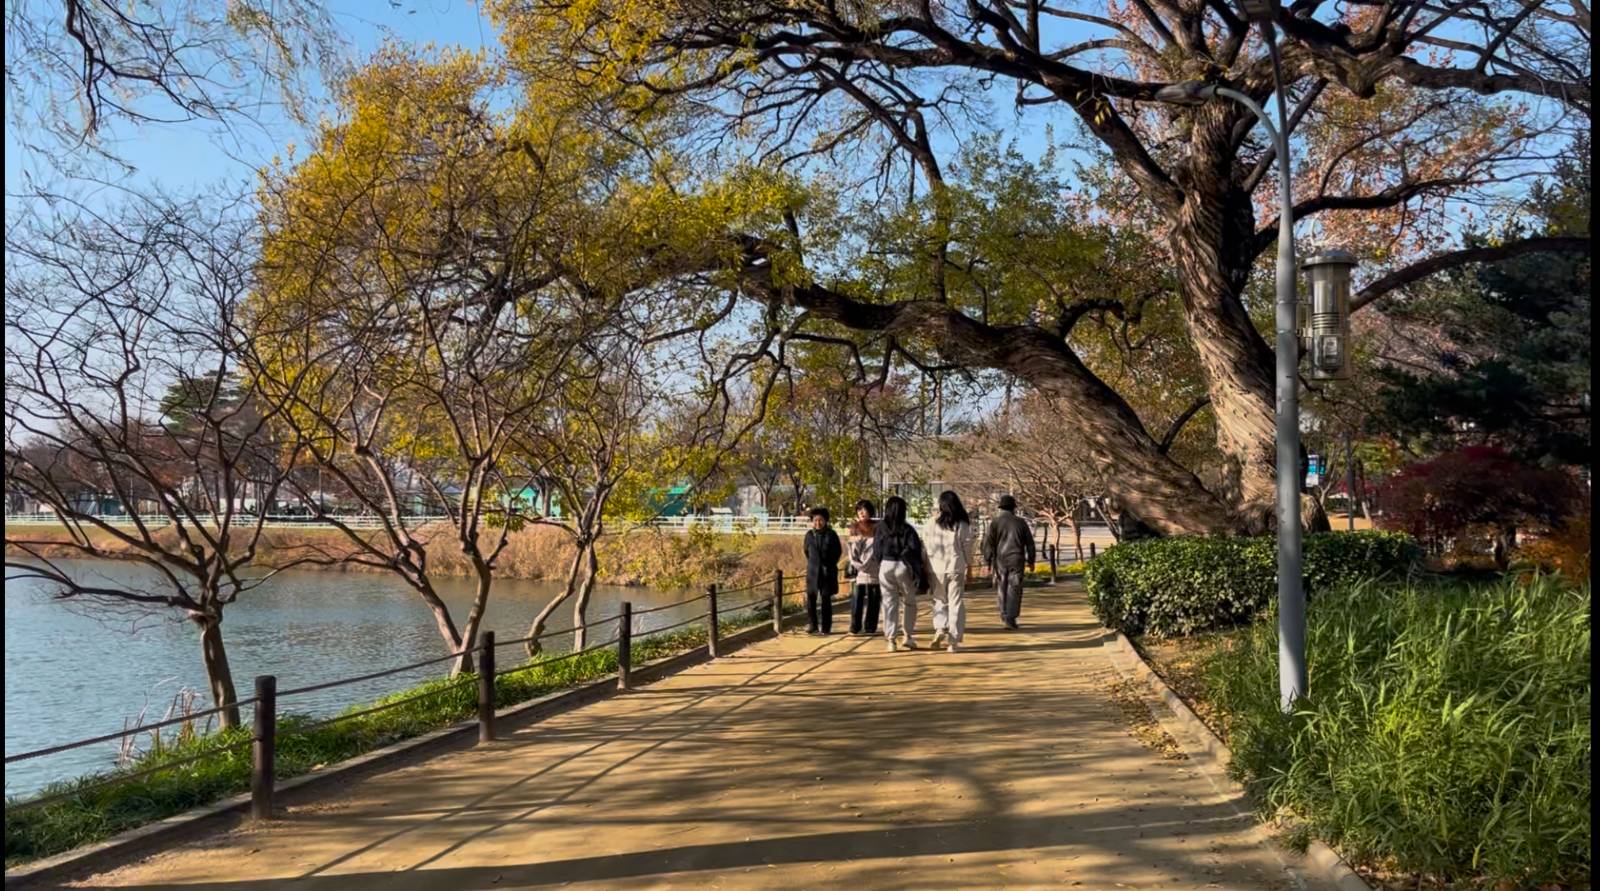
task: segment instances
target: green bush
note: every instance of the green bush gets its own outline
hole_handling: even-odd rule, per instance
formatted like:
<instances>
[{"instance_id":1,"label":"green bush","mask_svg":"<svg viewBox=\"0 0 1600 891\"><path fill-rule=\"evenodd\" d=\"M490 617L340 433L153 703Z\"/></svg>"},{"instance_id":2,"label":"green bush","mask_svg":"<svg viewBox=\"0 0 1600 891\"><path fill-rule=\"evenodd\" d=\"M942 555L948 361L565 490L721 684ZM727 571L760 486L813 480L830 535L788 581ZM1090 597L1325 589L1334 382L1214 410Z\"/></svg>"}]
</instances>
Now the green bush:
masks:
<instances>
[{"instance_id":1,"label":"green bush","mask_svg":"<svg viewBox=\"0 0 1600 891\"><path fill-rule=\"evenodd\" d=\"M1247 622L1276 599L1276 537L1247 538L1191 537L1140 540L1114 546L1087 565L1084 578L1092 608L1104 625L1130 635L1178 636ZM1307 535L1304 540L1304 569L1308 595L1365 578L1405 575L1420 558L1420 551L1409 537L1399 533L1371 531Z\"/></svg>"},{"instance_id":2,"label":"green bush","mask_svg":"<svg viewBox=\"0 0 1600 891\"><path fill-rule=\"evenodd\" d=\"M1484 879L1524 888L1547 882L1587 883L1590 866L1590 591L1548 577L1527 583L1399 587L1364 584L1322 593L1308 617L1309 695L1288 718L1278 710L1277 645L1271 613L1209 655L1203 668L1208 701L1219 710L1233 755L1232 768L1268 815L1289 814L1356 862L1449 879Z\"/></svg>"},{"instance_id":3,"label":"green bush","mask_svg":"<svg viewBox=\"0 0 1600 891\"><path fill-rule=\"evenodd\" d=\"M8 799L5 826L5 853L7 865L59 853L248 790L251 776L250 729L240 728L194 738L143 756L125 768L53 784L37 794L42 797L81 788L81 792L48 804L12 812L24 799ZM287 778L467 719L476 713L476 678L470 675L451 679L434 679L345 711L347 715L414 697L403 705L317 727L310 717L288 714L280 716L276 746L275 774ZM496 673L496 704L513 706L617 671L616 649L606 648L567 658L556 655ZM631 661L635 666L704 645L707 637L703 624L634 639ZM143 777L97 788L88 788L113 777L181 761L214 750L215 755ZM758 609L718 622L723 635L771 620Z\"/></svg>"}]
</instances>

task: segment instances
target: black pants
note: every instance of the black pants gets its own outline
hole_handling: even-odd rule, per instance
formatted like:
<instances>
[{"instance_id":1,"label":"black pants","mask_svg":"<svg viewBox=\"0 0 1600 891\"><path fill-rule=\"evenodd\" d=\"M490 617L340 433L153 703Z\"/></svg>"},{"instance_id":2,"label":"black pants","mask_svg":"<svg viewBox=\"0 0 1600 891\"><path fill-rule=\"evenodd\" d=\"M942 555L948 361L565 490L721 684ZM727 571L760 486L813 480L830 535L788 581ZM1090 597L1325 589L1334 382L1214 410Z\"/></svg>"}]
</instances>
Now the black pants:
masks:
<instances>
[{"instance_id":1,"label":"black pants","mask_svg":"<svg viewBox=\"0 0 1600 891\"><path fill-rule=\"evenodd\" d=\"M852 602L851 633L876 634L882 607L880 586L876 584L857 584L852 587Z\"/></svg>"},{"instance_id":2,"label":"black pants","mask_svg":"<svg viewBox=\"0 0 1600 891\"><path fill-rule=\"evenodd\" d=\"M825 633L831 633L832 616L834 592L826 591L819 591L807 588L806 597L806 606L808 621L808 631L815 631L820 630Z\"/></svg>"}]
</instances>

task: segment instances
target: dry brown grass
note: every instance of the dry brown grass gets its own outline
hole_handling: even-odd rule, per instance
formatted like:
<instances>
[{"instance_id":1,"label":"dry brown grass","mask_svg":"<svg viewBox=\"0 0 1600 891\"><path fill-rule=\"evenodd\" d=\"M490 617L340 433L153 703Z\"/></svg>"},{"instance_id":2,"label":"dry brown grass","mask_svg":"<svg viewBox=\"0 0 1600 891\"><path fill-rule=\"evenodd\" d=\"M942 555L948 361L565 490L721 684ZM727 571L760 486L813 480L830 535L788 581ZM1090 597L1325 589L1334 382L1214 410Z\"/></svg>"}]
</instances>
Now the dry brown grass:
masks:
<instances>
[{"instance_id":1,"label":"dry brown grass","mask_svg":"<svg viewBox=\"0 0 1600 891\"><path fill-rule=\"evenodd\" d=\"M788 574L804 568L800 536L764 536L706 533L687 535L643 528L602 538L599 556L602 584L687 588L715 582L728 587L743 587L771 577L779 568ZM497 563L497 577L536 580L565 580L574 554L572 537L555 527L536 525L513 532ZM330 563L304 567L317 570L382 572L387 570L344 562L357 548L337 529L267 529L260 552L263 565L280 565L311 558ZM438 525L417 530L417 537L427 543L430 569L441 576L470 576L471 563L454 541L452 529ZM35 542L58 542L38 549L47 557L80 556L63 528L42 525L8 532ZM91 532L94 543L110 556L128 555L131 549L104 532ZM157 533L164 540L176 533Z\"/></svg>"}]
</instances>

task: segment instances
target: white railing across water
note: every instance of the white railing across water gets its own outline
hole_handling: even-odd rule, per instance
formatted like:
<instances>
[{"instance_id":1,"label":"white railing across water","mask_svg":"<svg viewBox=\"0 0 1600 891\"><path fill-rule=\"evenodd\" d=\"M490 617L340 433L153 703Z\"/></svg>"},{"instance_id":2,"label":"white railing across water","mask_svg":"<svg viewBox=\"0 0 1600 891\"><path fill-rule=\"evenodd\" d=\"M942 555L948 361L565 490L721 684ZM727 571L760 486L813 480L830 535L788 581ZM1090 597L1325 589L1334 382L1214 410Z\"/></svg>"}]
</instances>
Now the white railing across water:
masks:
<instances>
[{"instance_id":1,"label":"white railing across water","mask_svg":"<svg viewBox=\"0 0 1600 891\"><path fill-rule=\"evenodd\" d=\"M684 532L691 528L703 528L715 531L751 531L761 534L800 534L811 527L808 517L783 517L714 515L658 517L643 524L668 531ZM332 529L338 528L334 522L305 517L268 515L263 525L267 528ZM62 525L62 521L54 512L6 514L4 520L7 525ZM382 529L384 519L375 515L336 516L337 523L353 529ZM125 515L105 515L82 521L86 526L97 522L115 526L133 526L136 518ZM435 522L451 522L452 518L442 515L406 516L405 523L412 527ZM163 527L171 521L164 515L141 515L137 520L149 527ZM234 522L241 525L252 525L255 521L254 514L235 515ZM547 522L561 522L560 518L553 518Z\"/></svg>"},{"instance_id":2,"label":"white railing across water","mask_svg":"<svg viewBox=\"0 0 1600 891\"><path fill-rule=\"evenodd\" d=\"M810 519L804 516L724 515L659 517L642 524L666 531L682 533L694 528L726 533L745 532L760 534L800 535L810 528ZM268 515L263 525L266 529L337 529L333 523L305 517ZM55 513L20 513L5 515L5 525L62 525L61 519ZM337 516L337 522L349 528L362 530L383 528L383 519L374 515ZM1082 540L1085 547L1092 541L1102 548L1114 544L1114 539L1102 524L1082 526ZM450 516L406 516L409 528L435 522L451 522ZM101 516L94 519L109 525L134 525L134 518L129 516ZM154 528L168 525L169 519L163 515L146 515L139 518L146 526ZM246 525L255 523L253 515L238 515L234 522ZM1063 527L1063 539L1070 539L1070 533ZM1035 525L1036 535L1042 534L1042 526ZM560 522L558 517L547 522Z\"/></svg>"},{"instance_id":3,"label":"white railing across water","mask_svg":"<svg viewBox=\"0 0 1600 891\"><path fill-rule=\"evenodd\" d=\"M659 517L642 524L669 531L683 532L691 528L703 528L715 531L752 531L762 534L800 534L810 528L809 517L782 517L713 515ZM268 528L337 529L335 522L305 517L268 515L263 525ZM61 525L62 521L55 513L8 513L3 520L8 525ZM383 519L375 515L337 516L337 523L353 529L382 529ZM127 515L94 516L94 522L117 526L133 526L136 518ZM451 522L452 518L442 515L406 516L405 523L412 527L435 522ZM162 527L171 521L164 515L142 515L137 519L148 527ZM256 521L254 515L241 514L234 517L235 524L250 525ZM552 518L546 522L561 523L560 518ZM90 520L84 519L83 524L94 525Z\"/></svg>"},{"instance_id":4,"label":"white railing across water","mask_svg":"<svg viewBox=\"0 0 1600 891\"><path fill-rule=\"evenodd\" d=\"M298 528L331 529L338 528L332 523L305 517L268 515L263 524L265 528ZM6 525L62 525L62 521L55 513L20 513L4 515ZM375 529L383 527L382 518L375 516L341 516L337 521L353 529ZM113 526L135 526L135 518L128 515L103 515L79 521L84 525L93 525L97 522ZM140 515L137 519L147 527L158 528L169 524L170 520L166 515ZM433 522L450 521L447 516L417 516L406 518L407 523L412 526ZM254 525L255 516L248 514L236 514L233 521L237 526Z\"/></svg>"}]
</instances>

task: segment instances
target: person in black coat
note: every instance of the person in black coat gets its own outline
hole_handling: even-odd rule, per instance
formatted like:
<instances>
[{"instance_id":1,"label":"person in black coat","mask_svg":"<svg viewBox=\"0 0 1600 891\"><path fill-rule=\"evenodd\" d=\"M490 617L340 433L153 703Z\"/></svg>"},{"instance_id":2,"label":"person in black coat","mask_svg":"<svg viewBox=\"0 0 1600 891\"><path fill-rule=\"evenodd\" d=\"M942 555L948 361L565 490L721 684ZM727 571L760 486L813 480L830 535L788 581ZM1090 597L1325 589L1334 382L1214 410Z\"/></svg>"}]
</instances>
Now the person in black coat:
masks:
<instances>
[{"instance_id":1,"label":"person in black coat","mask_svg":"<svg viewBox=\"0 0 1600 891\"><path fill-rule=\"evenodd\" d=\"M814 507L809 512L812 528L806 533L803 547L807 565L806 588L806 603L809 634L831 634L832 600L837 595L839 564L843 551L839 537L829 524L830 514L826 507Z\"/></svg>"}]
</instances>

